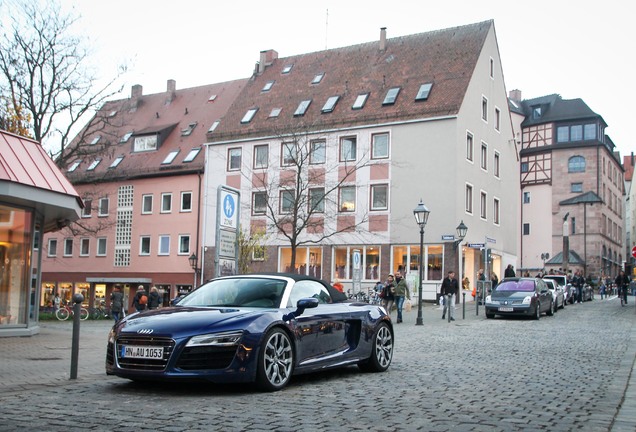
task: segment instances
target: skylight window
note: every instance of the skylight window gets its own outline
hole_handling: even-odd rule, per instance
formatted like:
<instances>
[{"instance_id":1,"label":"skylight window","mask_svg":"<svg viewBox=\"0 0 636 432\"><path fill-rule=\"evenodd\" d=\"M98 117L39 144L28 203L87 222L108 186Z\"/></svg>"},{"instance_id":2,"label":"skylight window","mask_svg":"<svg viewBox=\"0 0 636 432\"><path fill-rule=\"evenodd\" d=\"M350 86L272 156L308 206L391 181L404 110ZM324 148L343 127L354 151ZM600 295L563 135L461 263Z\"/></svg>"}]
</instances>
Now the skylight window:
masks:
<instances>
[{"instance_id":1,"label":"skylight window","mask_svg":"<svg viewBox=\"0 0 636 432\"><path fill-rule=\"evenodd\" d=\"M72 172L76 170L81 163L82 162L81 160L77 160L72 164L68 170L68 172Z\"/></svg>"},{"instance_id":2,"label":"skylight window","mask_svg":"<svg viewBox=\"0 0 636 432\"><path fill-rule=\"evenodd\" d=\"M193 122L188 125L188 127L181 130L181 136L187 136L191 135L191 134L196 127L198 123L197 122Z\"/></svg>"},{"instance_id":3,"label":"skylight window","mask_svg":"<svg viewBox=\"0 0 636 432\"><path fill-rule=\"evenodd\" d=\"M212 102L216 100L215 99L217 98L217 95L215 94L213 94L209 97L208 102Z\"/></svg>"},{"instance_id":4,"label":"skylight window","mask_svg":"<svg viewBox=\"0 0 636 432\"><path fill-rule=\"evenodd\" d=\"M294 116L303 116L308 108L311 102L311 100L305 100L301 102L300 103L296 110L294 114Z\"/></svg>"},{"instance_id":5,"label":"skylight window","mask_svg":"<svg viewBox=\"0 0 636 432\"><path fill-rule=\"evenodd\" d=\"M427 100L430 93L430 91L432 87L432 83L427 83L421 85L415 99L417 101L422 101Z\"/></svg>"},{"instance_id":6,"label":"skylight window","mask_svg":"<svg viewBox=\"0 0 636 432\"><path fill-rule=\"evenodd\" d=\"M208 133L210 133L212 132L219 126L220 122L221 121L217 120L215 121L214 121L208 130Z\"/></svg>"},{"instance_id":7,"label":"skylight window","mask_svg":"<svg viewBox=\"0 0 636 432\"><path fill-rule=\"evenodd\" d=\"M113 161L109 167L110 168L116 168L121 162L124 158L124 156L120 156L113 160Z\"/></svg>"},{"instance_id":8,"label":"skylight window","mask_svg":"<svg viewBox=\"0 0 636 432\"><path fill-rule=\"evenodd\" d=\"M131 131L129 131L120 139L120 143L124 143L128 141L128 139L132 136L133 132Z\"/></svg>"},{"instance_id":9,"label":"skylight window","mask_svg":"<svg viewBox=\"0 0 636 432\"><path fill-rule=\"evenodd\" d=\"M329 113L333 111L337 102L338 102L340 96L331 96L333 97L329 97L322 109L322 113Z\"/></svg>"},{"instance_id":10,"label":"skylight window","mask_svg":"<svg viewBox=\"0 0 636 432\"><path fill-rule=\"evenodd\" d=\"M321 82L322 78L324 77L324 73L320 73L316 75L315 76L311 83L313 84L317 84Z\"/></svg>"},{"instance_id":11,"label":"skylight window","mask_svg":"<svg viewBox=\"0 0 636 432\"><path fill-rule=\"evenodd\" d=\"M198 148L194 148L190 150L190 151L184 159L183 161L184 163L191 162L194 160L199 153L201 149L199 146Z\"/></svg>"},{"instance_id":12,"label":"skylight window","mask_svg":"<svg viewBox=\"0 0 636 432\"><path fill-rule=\"evenodd\" d=\"M281 112L282 109L280 108L273 108L270 113L269 116L270 118L274 118L279 116Z\"/></svg>"},{"instance_id":13,"label":"skylight window","mask_svg":"<svg viewBox=\"0 0 636 432\"><path fill-rule=\"evenodd\" d=\"M171 164L179 153L179 150L174 150L169 153L163 161L162 164Z\"/></svg>"},{"instance_id":14,"label":"skylight window","mask_svg":"<svg viewBox=\"0 0 636 432\"><path fill-rule=\"evenodd\" d=\"M91 171L95 169L99 164L101 161L101 159L97 159L93 161L87 169L87 171Z\"/></svg>"},{"instance_id":15,"label":"skylight window","mask_svg":"<svg viewBox=\"0 0 636 432\"><path fill-rule=\"evenodd\" d=\"M359 94L356 99L353 105L352 104L352 109L362 109L364 106L368 98L369 94L370 93L365 93L363 94Z\"/></svg>"},{"instance_id":16,"label":"skylight window","mask_svg":"<svg viewBox=\"0 0 636 432\"><path fill-rule=\"evenodd\" d=\"M253 109L249 109L244 116L241 121L241 123L249 123L257 112L258 108L251 108Z\"/></svg>"},{"instance_id":17,"label":"skylight window","mask_svg":"<svg viewBox=\"0 0 636 432\"><path fill-rule=\"evenodd\" d=\"M396 87L389 89L386 95L382 104L385 105L390 105L394 104L397 98L400 91L400 87Z\"/></svg>"},{"instance_id":18,"label":"skylight window","mask_svg":"<svg viewBox=\"0 0 636 432\"><path fill-rule=\"evenodd\" d=\"M289 65L287 65L283 68L282 73L283 74L289 74L291 71L293 67L293 64Z\"/></svg>"},{"instance_id":19,"label":"skylight window","mask_svg":"<svg viewBox=\"0 0 636 432\"><path fill-rule=\"evenodd\" d=\"M114 110L109 113L109 117L113 117L117 114L117 110Z\"/></svg>"},{"instance_id":20,"label":"skylight window","mask_svg":"<svg viewBox=\"0 0 636 432\"><path fill-rule=\"evenodd\" d=\"M276 81L268 81L264 86L261 91L263 92L267 92L271 89L275 82Z\"/></svg>"},{"instance_id":21,"label":"skylight window","mask_svg":"<svg viewBox=\"0 0 636 432\"><path fill-rule=\"evenodd\" d=\"M93 145L97 144L100 141L101 137L99 134L98 136L94 137L94 138L91 142L90 144Z\"/></svg>"}]
</instances>

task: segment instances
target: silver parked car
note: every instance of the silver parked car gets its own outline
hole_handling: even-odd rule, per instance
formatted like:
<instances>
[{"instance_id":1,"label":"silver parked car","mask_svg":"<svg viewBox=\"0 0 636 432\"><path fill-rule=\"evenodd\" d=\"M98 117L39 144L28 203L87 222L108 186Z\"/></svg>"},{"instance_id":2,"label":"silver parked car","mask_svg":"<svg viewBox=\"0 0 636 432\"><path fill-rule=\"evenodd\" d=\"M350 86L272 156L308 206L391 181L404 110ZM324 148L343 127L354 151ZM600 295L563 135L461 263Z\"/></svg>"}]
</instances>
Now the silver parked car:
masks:
<instances>
[{"instance_id":1,"label":"silver parked car","mask_svg":"<svg viewBox=\"0 0 636 432\"><path fill-rule=\"evenodd\" d=\"M553 315L555 311L555 304L551 293L547 285L543 279L537 278L504 278L486 299L485 304L486 318L493 318L497 315L521 315L531 317L538 320L543 312L549 315Z\"/></svg>"},{"instance_id":2,"label":"silver parked car","mask_svg":"<svg viewBox=\"0 0 636 432\"><path fill-rule=\"evenodd\" d=\"M559 309L563 309L566 303L565 298L565 292L564 288L555 281L551 279L544 279L545 283L547 284L549 289L552 294L553 299L555 307L555 311Z\"/></svg>"}]
</instances>

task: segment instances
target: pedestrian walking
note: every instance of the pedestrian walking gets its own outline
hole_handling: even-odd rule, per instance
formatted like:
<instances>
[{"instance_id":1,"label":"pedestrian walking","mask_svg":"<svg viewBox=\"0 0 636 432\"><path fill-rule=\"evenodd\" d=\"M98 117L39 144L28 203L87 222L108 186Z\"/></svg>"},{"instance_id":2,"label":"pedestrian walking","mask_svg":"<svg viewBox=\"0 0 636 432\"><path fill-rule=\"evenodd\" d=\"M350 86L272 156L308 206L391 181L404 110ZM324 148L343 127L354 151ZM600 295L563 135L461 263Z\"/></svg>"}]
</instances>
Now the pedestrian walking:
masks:
<instances>
[{"instance_id":1,"label":"pedestrian walking","mask_svg":"<svg viewBox=\"0 0 636 432\"><path fill-rule=\"evenodd\" d=\"M397 323L402 323L403 319L402 312L405 300L406 297L410 301L410 293L405 279L399 271L395 275L396 282L397 282L395 290L395 300L397 311Z\"/></svg>"},{"instance_id":2,"label":"pedestrian walking","mask_svg":"<svg viewBox=\"0 0 636 432\"><path fill-rule=\"evenodd\" d=\"M445 296L445 306L444 311L441 318L445 320L446 310L448 310L450 320L454 322L454 313L456 297L459 293L459 288L457 279L455 277L455 272L451 270L448 272L448 276L443 280L441 287L441 293Z\"/></svg>"},{"instance_id":3,"label":"pedestrian walking","mask_svg":"<svg viewBox=\"0 0 636 432\"><path fill-rule=\"evenodd\" d=\"M150 292L148 298L148 309L156 309L160 306L161 302L161 297L159 293L157 288L154 285L150 290Z\"/></svg>"},{"instance_id":4,"label":"pedestrian walking","mask_svg":"<svg viewBox=\"0 0 636 432\"><path fill-rule=\"evenodd\" d=\"M136 293L133 299L133 305L138 312L145 310L147 306L148 301L148 297L145 290L143 285L139 285Z\"/></svg>"},{"instance_id":5,"label":"pedestrian walking","mask_svg":"<svg viewBox=\"0 0 636 432\"><path fill-rule=\"evenodd\" d=\"M395 288L396 286L394 276L393 274L389 274L386 282L384 286L383 305L386 310L387 314L391 315L391 311L394 304L395 294Z\"/></svg>"},{"instance_id":6,"label":"pedestrian walking","mask_svg":"<svg viewBox=\"0 0 636 432\"><path fill-rule=\"evenodd\" d=\"M582 275L580 270L577 270L572 278L572 284L576 289L576 302L578 303L582 303L582 291L585 281Z\"/></svg>"},{"instance_id":7,"label":"pedestrian walking","mask_svg":"<svg viewBox=\"0 0 636 432\"><path fill-rule=\"evenodd\" d=\"M516 277L516 276L513 265L511 264L509 264L506 268L504 274L504 278L512 277Z\"/></svg>"},{"instance_id":8,"label":"pedestrian walking","mask_svg":"<svg viewBox=\"0 0 636 432\"><path fill-rule=\"evenodd\" d=\"M53 302L54 311L56 311L60 308L61 302L61 298L60 298L58 293L56 292L54 297Z\"/></svg>"},{"instance_id":9,"label":"pedestrian walking","mask_svg":"<svg viewBox=\"0 0 636 432\"><path fill-rule=\"evenodd\" d=\"M600 281L599 292L601 300L603 300L606 295L606 291L605 278L601 276Z\"/></svg>"},{"instance_id":10,"label":"pedestrian walking","mask_svg":"<svg viewBox=\"0 0 636 432\"><path fill-rule=\"evenodd\" d=\"M119 285L115 285L111 294L110 299L110 308L112 317L115 321L119 321L122 316L121 316L123 309L123 294Z\"/></svg>"}]
</instances>

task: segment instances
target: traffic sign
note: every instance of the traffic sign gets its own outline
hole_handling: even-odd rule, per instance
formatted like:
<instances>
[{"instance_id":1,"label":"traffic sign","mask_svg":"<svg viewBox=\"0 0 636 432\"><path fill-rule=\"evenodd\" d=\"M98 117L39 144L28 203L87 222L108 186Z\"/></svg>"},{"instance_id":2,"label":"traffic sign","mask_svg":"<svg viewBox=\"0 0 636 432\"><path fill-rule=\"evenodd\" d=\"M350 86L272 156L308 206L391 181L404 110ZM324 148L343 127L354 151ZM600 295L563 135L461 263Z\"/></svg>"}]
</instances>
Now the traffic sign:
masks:
<instances>
[{"instance_id":1,"label":"traffic sign","mask_svg":"<svg viewBox=\"0 0 636 432\"><path fill-rule=\"evenodd\" d=\"M636 247L635 245L632 249L632 255L635 259L636 257Z\"/></svg>"}]
</instances>

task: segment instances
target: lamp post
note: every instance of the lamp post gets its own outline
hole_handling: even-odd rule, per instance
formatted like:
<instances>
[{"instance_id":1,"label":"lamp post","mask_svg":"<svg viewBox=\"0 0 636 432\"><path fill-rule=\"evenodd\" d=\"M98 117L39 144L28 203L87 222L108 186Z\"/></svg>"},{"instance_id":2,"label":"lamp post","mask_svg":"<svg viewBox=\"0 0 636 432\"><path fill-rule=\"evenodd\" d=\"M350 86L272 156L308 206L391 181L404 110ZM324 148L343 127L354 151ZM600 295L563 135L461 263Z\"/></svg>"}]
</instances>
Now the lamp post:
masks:
<instances>
[{"instance_id":1,"label":"lamp post","mask_svg":"<svg viewBox=\"0 0 636 432\"><path fill-rule=\"evenodd\" d=\"M541 254L541 258L543 262L543 271L545 271L545 261L549 259L550 256L549 253L546 252Z\"/></svg>"},{"instance_id":2,"label":"lamp post","mask_svg":"<svg viewBox=\"0 0 636 432\"><path fill-rule=\"evenodd\" d=\"M198 267L198 258L196 254L192 252L192 255L188 258L191 267L194 271L194 279L193 290L196 288L197 284L197 274L199 270Z\"/></svg>"},{"instance_id":3,"label":"lamp post","mask_svg":"<svg viewBox=\"0 0 636 432\"><path fill-rule=\"evenodd\" d=\"M416 222L420 228L420 242L419 265L419 276L418 299L418 313L416 321L416 325L423 325L422 310L422 293L423 271L423 247L424 229L428 219L430 212L424 204L422 200L420 200L419 204L413 211Z\"/></svg>"},{"instance_id":4,"label":"lamp post","mask_svg":"<svg viewBox=\"0 0 636 432\"><path fill-rule=\"evenodd\" d=\"M455 250L457 250L459 246L467 234L468 228L464 223L462 219L460 223L456 228L457 238L454 243ZM459 278L458 282L463 289L463 280L464 276L463 275L462 252L460 248L458 255L458 273Z\"/></svg>"}]
</instances>

